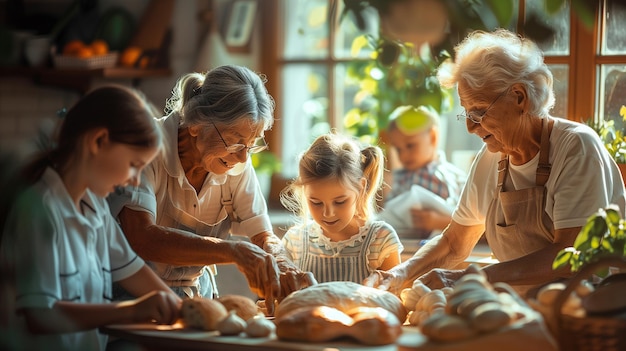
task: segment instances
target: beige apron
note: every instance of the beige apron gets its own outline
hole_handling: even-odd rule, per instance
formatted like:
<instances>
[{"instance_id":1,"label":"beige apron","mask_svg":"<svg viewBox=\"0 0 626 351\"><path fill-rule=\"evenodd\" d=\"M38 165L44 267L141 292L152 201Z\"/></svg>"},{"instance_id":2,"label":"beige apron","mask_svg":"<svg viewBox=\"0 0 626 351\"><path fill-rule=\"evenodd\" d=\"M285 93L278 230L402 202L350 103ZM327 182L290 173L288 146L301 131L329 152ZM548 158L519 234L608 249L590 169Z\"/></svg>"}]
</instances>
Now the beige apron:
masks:
<instances>
[{"instance_id":1,"label":"beige apron","mask_svg":"<svg viewBox=\"0 0 626 351\"><path fill-rule=\"evenodd\" d=\"M536 172L536 186L531 188L507 191L504 185L508 175L509 160L507 155L503 154L498 166L498 180L497 191L490 205L486 216L485 227L485 236L496 259L502 262L513 260L541 249L553 243L554 235L553 223L545 211L545 184L549 178L551 167L549 163L549 122L543 118L541 141L538 166ZM532 286L519 285L514 287L523 297Z\"/></svg>"}]
</instances>

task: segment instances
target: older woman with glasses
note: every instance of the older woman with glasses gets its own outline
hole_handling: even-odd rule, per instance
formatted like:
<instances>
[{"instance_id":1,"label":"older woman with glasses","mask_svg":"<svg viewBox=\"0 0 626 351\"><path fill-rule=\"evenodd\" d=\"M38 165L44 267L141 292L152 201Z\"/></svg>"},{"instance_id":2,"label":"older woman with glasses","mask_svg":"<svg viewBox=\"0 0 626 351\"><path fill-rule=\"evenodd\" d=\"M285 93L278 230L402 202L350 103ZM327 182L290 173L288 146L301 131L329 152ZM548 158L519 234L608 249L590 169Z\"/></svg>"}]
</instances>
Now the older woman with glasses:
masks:
<instances>
[{"instance_id":1,"label":"older woman with glasses","mask_svg":"<svg viewBox=\"0 0 626 351\"><path fill-rule=\"evenodd\" d=\"M123 189L109 197L109 202L133 248L173 290L183 297L216 297L217 293L214 277L214 264L234 263L245 275L252 291L265 299L269 312L273 312L273 303L292 291L315 283L311 275L301 272L287 259L279 238L273 233L265 202L249 158L250 154L266 150L264 132L273 125L274 102L264 86L264 78L244 67L227 65L216 68L203 75L198 73L187 74L179 79L166 106L167 115L159 120L165 135L166 151L147 167L140 186ZM250 237L250 241L226 240L230 234Z\"/></svg>"},{"instance_id":2,"label":"older woman with glasses","mask_svg":"<svg viewBox=\"0 0 626 351\"><path fill-rule=\"evenodd\" d=\"M552 263L558 251L573 244L575 238L591 214L611 203L618 204L623 213L625 208L624 185L618 168L593 130L583 124L552 116L548 113L554 104L553 77L543 59L543 54L534 43L506 30L500 29L493 32L473 32L455 48L455 61L442 64L438 73L441 84L448 87L456 85L465 113L458 116L465 121L468 131L478 136L484 143L473 164L465 187L451 221L441 235L431 240L408 260L388 271L379 271L366 279L364 284L396 292L411 285L418 278L433 289L451 285L467 271L458 267L469 255L483 234L499 263L484 267L483 271L491 282L506 282L523 294L546 283L566 278L571 274L569 269L552 270Z\"/></svg>"}]
</instances>

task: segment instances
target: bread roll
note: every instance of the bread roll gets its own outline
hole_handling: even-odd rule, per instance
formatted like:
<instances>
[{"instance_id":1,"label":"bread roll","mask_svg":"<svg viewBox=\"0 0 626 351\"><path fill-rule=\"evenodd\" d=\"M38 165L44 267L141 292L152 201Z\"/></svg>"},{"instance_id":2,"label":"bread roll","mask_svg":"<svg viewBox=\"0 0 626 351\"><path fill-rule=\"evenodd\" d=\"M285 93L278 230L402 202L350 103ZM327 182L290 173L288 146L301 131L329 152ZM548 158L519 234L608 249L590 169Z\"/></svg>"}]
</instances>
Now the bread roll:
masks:
<instances>
[{"instance_id":1,"label":"bread roll","mask_svg":"<svg viewBox=\"0 0 626 351\"><path fill-rule=\"evenodd\" d=\"M407 315L407 311L402 302L397 296L389 292L369 287L354 282L336 281L322 283L300 290L294 292L285 298L277 307L274 315L277 319L286 314L301 307L324 306L332 307L346 313L358 307L380 307L394 314L399 321L405 321Z\"/></svg>"},{"instance_id":2,"label":"bread roll","mask_svg":"<svg viewBox=\"0 0 626 351\"><path fill-rule=\"evenodd\" d=\"M228 295L224 295L218 298L217 300L224 305L225 308L229 311L234 310L239 317L240 317L245 321L257 315L261 310L253 300L245 296L239 295L230 294Z\"/></svg>"},{"instance_id":3,"label":"bread roll","mask_svg":"<svg viewBox=\"0 0 626 351\"><path fill-rule=\"evenodd\" d=\"M211 331L216 330L218 322L227 316L228 313L225 307L219 302L215 300L200 297L196 297L191 299L184 299L181 308L182 322L187 327L198 329Z\"/></svg>"}]
</instances>

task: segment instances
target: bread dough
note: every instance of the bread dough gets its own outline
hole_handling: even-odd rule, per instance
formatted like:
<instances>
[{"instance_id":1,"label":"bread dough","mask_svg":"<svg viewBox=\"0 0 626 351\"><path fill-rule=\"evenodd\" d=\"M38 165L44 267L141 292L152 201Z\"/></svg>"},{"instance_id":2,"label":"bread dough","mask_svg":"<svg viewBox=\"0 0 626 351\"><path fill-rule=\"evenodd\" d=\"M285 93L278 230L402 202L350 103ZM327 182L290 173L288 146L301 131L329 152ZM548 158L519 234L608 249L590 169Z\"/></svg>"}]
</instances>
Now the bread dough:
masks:
<instances>
[{"instance_id":1,"label":"bread dough","mask_svg":"<svg viewBox=\"0 0 626 351\"><path fill-rule=\"evenodd\" d=\"M346 313L358 307L380 307L387 310L395 315L401 322L406 321L407 311L399 297L387 291L369 287L354 282L338 281L322 283L299 290L294 292L285 298L277 307L274 315L277 319L291 311L301 307L324 306L332 307Z\"/></svg>"}]
</instances>

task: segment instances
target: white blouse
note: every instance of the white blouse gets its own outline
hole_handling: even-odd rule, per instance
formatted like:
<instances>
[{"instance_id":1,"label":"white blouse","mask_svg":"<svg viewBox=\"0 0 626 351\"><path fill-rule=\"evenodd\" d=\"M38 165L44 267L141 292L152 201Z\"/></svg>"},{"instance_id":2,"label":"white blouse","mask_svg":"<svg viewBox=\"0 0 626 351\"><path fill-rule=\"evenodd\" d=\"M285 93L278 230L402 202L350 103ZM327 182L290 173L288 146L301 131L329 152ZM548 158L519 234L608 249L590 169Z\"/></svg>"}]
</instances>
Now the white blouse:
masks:
<instances>
[{"instance_id":1,"label":"white blouse","mask_svg":"<svg viewBox=\"0 0 626 351\"><path fill-rule=\"evenodd\" d=\"M3 269L8 269L15 277L15 307L18 311L24 308L52 308L57 301L64 301L80 303L109 303L112 296L112 282L124 279L136 273L144 265L144 261L131 249L117 223L111 215L106 201L87 190L80 203L81 209L77 210L60 177L53 169L48 168L37 183L20 196L7 221L2 240L1 262ZM97 329L76 333L41 335L30 335L23 326L24 321L20 319L24 341L33 344L34 349L104 350L108 336L98 333Z\"/></svg>"}]
</instances>

